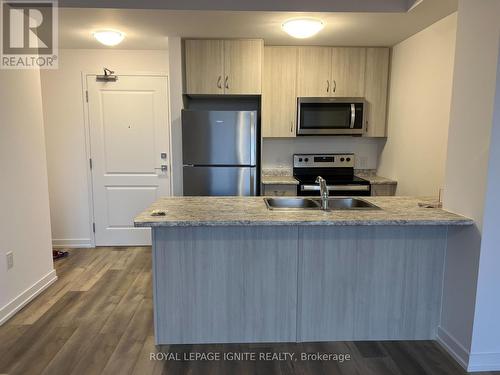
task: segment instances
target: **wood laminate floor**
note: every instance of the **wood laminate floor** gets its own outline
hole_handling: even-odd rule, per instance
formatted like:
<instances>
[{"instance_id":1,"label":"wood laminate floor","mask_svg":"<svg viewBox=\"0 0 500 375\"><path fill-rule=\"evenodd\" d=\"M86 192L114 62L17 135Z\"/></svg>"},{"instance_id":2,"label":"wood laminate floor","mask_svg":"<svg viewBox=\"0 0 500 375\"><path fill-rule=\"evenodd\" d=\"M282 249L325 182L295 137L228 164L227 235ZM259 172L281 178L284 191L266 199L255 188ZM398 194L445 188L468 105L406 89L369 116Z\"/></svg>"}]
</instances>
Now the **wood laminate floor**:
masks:
<instances>
[{"instance_id":1,"label":"wood laminate floor","mask_svg":"<svg viewBox=\"0 0 500 375\"><path fill-rule=\"evenodd\" d=\"M59 280L18 313L0 328L0 374L35 374L66 375L111 374L115 375L132 374L285 374L344 374L379 375L444 374L457 375L466 373L433 341L403 342L344 342L288 344L192 345L154 347L150 247L131 247L126 248L104 248L71 250L69 257L55 262ZM316 353L349 354L352 359L342 362L333 360L302 360L301 353ZM293 360L288 357L281 361L265 360L260 356L293 352ZM247 360L230 360L232 353L241 356L247 356ZM151 360L150 355L163 356L167 355L171 357L163 360ZM196 355L205 357L197 360L183 360ZM209 357L218 355L222 359L208 361Z\"/></svg>"}]
</instances>

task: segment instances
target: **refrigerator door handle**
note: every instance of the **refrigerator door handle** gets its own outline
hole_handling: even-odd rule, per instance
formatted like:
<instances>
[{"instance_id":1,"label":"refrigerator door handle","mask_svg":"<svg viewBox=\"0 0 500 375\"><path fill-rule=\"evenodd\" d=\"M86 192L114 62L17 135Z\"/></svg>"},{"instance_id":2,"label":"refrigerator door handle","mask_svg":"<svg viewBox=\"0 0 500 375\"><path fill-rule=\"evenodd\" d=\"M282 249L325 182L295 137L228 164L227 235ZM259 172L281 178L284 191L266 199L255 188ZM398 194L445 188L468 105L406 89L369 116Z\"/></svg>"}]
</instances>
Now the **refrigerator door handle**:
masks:
<instances>
[{"instance_id":1,"label":"refrigerator door handle","mask_svg":"<svg viewBox=\"0 0 500 375\"><path fill-rule=\"evenodd\" d=\"M250 174L249 178L250 182L250 187L249 185L250 191L249 190L250 196L256 196L256 183L255 172L255 168L251 168L250 170Z\"/></svg>"}]
</instances>

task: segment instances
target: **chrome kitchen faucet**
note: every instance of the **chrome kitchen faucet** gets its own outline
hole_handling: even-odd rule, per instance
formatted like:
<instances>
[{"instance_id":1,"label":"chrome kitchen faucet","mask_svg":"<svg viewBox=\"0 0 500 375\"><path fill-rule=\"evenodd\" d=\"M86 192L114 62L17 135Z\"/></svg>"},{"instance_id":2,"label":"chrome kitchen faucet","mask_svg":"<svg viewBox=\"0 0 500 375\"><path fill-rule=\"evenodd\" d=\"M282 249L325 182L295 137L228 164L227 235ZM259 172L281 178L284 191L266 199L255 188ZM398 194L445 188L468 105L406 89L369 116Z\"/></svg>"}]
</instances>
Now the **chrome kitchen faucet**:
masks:
<instances>
[{"instance_id":1,"label":"chrome kitchen faucet","mask_svg":"<svg viewBox=\"0 0 500 375\"><path fill-rule=\"evenodd\" d=\"M321 202L321 206L322 210L328 210L329 206L329 193L328 188L326 182L326 180L320 176L317 176L316 180L315 182L319 184L320 188Z\"/></svg>"}]
</instances>

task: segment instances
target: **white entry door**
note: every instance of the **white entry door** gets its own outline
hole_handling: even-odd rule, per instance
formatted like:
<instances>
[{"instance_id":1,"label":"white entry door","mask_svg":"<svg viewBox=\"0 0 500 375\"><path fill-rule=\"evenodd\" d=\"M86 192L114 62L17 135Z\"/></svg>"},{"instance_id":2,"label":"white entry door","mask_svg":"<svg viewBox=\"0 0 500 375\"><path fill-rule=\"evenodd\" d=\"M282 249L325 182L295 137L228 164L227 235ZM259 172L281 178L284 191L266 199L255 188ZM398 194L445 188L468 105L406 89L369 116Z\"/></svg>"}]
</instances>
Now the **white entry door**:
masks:
<instances>
[{"instance_id":1,"label":"white entry door","mask_svg":"<svg viewBox=\"0 0 500 375\"><path fill-rule=\"evenodd\" d=\"M160 197L170 195L171 189L170 176L169 121L167 87L167 77L155 76L119 76L116 81L97 81L95 75L88 75L86 80L88 93L88 112L90 135L90 146L93 194L95 243L99 246L138 245L151 245L150 228L134 228L133 218Z\"/></svg>"}]
</instances>

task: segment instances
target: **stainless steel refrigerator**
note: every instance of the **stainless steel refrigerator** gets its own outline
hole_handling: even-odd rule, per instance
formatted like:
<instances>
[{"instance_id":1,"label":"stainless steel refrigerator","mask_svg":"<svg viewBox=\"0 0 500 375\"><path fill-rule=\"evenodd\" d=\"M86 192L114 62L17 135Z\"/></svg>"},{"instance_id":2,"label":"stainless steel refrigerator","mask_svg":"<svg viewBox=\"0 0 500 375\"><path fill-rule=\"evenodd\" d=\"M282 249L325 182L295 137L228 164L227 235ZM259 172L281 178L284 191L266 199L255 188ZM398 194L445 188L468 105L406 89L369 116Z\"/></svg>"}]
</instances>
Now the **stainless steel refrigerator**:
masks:
<instances>
[{"instance_id":1,"label":"stainless steel refrigerator","mask_svg":"<svg viewBox=\"0 0 500 375\"><path fill-rule=\"evenodd\" d=\"M183 178L183 190L185 196L250 196L257 195L258 177L256 169L257 159L257 111L217 111L183 110L182 115Z\"/></svg>"}]
</instances>

